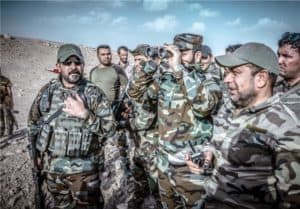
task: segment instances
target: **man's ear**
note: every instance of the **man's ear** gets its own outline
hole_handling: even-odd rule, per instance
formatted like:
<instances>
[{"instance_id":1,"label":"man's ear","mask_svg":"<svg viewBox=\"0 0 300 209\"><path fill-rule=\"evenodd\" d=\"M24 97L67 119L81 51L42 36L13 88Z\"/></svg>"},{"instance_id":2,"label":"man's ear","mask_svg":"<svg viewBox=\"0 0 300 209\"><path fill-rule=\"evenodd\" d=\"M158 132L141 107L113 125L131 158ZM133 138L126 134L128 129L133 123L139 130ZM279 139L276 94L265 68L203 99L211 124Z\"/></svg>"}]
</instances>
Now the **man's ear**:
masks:
<instances>
[{"instance_id":1,"label":"man's ear","mask_svg":"<svg viewBox=\"0 0 300 209\"><path fill-rule=\"evenodd\" d=\"M61 64L59 63L56 64L56 68L58 71L58 73L61 73Z\"/></svg>"},{"instance_id":2,"label":"man's ear","mask_svg":"<svg viewBox=\"0 0 300 209\"><path fill-rule=\"evenodd\" d=\"M258 88L262 88L266 86L269 80L269 76L267 71L265 70L261 70L260 72L256 73L255 77L256 85Z\"/></svg>"}]
</instances>

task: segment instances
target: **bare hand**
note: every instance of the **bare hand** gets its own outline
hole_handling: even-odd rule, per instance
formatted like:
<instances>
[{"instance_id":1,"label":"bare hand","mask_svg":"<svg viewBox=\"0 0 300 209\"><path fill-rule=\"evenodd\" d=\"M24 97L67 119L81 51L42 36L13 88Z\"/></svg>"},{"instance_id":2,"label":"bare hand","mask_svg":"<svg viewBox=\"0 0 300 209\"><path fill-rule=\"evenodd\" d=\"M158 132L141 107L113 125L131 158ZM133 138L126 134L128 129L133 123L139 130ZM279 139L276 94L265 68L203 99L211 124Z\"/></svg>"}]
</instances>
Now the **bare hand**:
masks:
<instances>
[{"instance_id":1,"label":"bare hand","mask_svg":"<svg viewBox=\"0 0 300 209\"><path fill-rule=\"evenodd\" d=\"M192 155L187 155L185 156L186 164L191 172L195 174L199 174L200 175L204 173L204 170L197 164L192 161L191 156Z\"/></svg>"},{"instance_id":2,"label":"bare hand","mask_svg":"<svg viewBox=\"0 0 300 209\"><path fill-rule=\"evenodd\" d=\"M84 119L86 119L88 115L88 110L86 109L84 104L82 100L78 94L76 94L76 98L73 98L69 96L65 101L64 104L65 104L65 108L63 108L63 112L64 111L69 114L73 116L78 117Z\"/></svg>"}]
</instances>

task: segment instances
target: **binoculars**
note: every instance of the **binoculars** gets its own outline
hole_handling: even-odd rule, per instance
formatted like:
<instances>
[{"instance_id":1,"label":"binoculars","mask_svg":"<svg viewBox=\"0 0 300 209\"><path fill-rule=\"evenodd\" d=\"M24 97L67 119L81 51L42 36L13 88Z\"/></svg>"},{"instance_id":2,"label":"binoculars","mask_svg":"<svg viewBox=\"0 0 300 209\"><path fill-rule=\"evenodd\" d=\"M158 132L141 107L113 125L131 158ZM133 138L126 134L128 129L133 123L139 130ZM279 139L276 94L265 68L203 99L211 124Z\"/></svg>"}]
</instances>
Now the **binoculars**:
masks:
<instances>
[{"instance_id":1,"label":"binoculars","mask_svg":"<svg viewBox=\"0 0 300 209\"><path fill-rule=\"evenodd\" d=\"M145 52L144 54L149 57L153 58L157 57L162 59L166 58L170 58L172 56L171 52L167 51L164 47L147 47L146 49L145 47Z\"/></svg>"}]
</instances>

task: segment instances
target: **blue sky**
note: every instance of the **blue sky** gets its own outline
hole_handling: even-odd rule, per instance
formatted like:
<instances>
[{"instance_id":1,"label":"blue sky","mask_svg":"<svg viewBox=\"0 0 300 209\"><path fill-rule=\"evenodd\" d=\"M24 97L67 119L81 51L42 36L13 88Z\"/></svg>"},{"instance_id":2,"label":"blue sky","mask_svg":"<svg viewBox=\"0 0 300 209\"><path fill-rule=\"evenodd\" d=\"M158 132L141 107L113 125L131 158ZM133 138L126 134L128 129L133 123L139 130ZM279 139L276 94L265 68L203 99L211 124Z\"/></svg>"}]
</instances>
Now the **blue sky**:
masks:
<instances>
[{"instance_id":1,"label":"blue sky","mask_svg":"<svg viewBox=\"0 0 300 209\"><path fill-rule=\"evenodd\" d=\"M175 34L185 32L202 34L204 38L204 44L208 44L212 49L215 55L223 54L226 45L237 43L244 43L252 41L264 43L277 50L277 41L284 31L300 32L300 2L292 1L208 1L182 0L130 0L125 1L119 0L77 1L57 0L55 1L1 1L1 33L8 33L12 35L56 41L80 44L96 48L100 44L109 44L114 49L121 45L126 45L132 49L140 43L147 43L151 45L161 45L165 43L171 43Z\"/></svg>"}]
</instances>

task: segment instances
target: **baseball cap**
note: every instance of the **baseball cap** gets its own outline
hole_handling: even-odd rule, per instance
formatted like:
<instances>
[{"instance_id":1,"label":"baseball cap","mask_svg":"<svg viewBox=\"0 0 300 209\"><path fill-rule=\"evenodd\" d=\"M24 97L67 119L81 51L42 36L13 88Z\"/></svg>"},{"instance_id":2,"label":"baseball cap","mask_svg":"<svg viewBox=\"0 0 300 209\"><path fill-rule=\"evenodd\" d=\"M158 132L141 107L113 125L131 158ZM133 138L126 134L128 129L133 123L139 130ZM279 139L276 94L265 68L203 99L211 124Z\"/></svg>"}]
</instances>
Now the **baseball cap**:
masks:
<instances>
[{"instance_id":1,"label":"baseball cap","mask_svg":"<svg viewBox=\"0 0 300 209\"><path fill-rule=\"evenodd\" d=\"M201 49L202 56L207 57L211 55L212 55L212 51L210 47L206 45L203 45L202 44Z\"/></svg>"},{"instance_id":2,"label":"baseball cap","mask_svg":"<svg viewBox=\"0 0 300 209\"><path fill-rule=\"evenodd\" d=\"M144 55L146 56L145 52L147 51L145 50L151 46L147 44L138 44L140 45L136 45L138 46L133 50L131 52L134 56L139 55Z\"/></svg>"},{"instance_id":3,"label":"baseball cap","mask_svg":"<svg viewBox=\"0 0 300 209\"><path fill-rule=\"evenodd\" d=\"M58 62L63 62L67 60L70 56L75 56L79 58L82 63L84 63L84 59L81 51L79 47L73 44L64 44L63 46L62 44L58 50L57 54L57 58Z\"/></svg>"},{"instance_id":4,"label":"baseball cap","mask_svg":"<svg viewBox=\"0 0 300 209\"><path fill-rule=\"evenodd\" d=\"M202 44L203 37L200 35L188 33L181 33L183 34L178 34L174 37L173 44L177 46L181 50L193 50L198 46Z\"/></svg>"},{"instance_id":5,"label":"baseball cap","mask_svg":"<svg viewBox=\"0 0 300 209\"><path fill-rule=\"evenodd\" d=\"M278 59L274 51L269 47L263 44L259 43L253 43L247 43L243 45L235 51L233 53L215 57L217 63L223 66L232 68L233 67L239 66L241 65L250 63L256 65L265 69L277 75L279 74L279 68Z\"/></svg>"}]
</instances>

